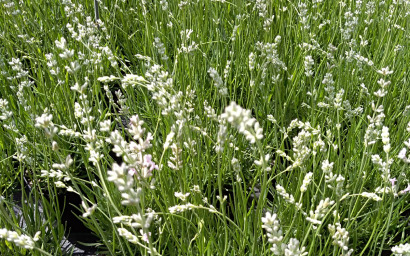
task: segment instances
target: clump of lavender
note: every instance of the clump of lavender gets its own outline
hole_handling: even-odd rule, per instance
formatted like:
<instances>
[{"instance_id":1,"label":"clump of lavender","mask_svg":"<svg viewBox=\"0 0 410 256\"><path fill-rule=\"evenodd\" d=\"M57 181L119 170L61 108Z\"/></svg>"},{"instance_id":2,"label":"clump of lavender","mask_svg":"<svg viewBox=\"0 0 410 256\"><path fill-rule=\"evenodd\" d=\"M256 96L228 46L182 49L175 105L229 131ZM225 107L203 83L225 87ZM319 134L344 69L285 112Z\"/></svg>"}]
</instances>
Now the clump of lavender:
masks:
<instances>
[{"instance_id":1,"label":"clump of lavender","mask_svg":"<svg viewBox=\"0 0 410 256\"><path fill-rule=\"evenodd\" d=\"M151 240L148 230L155 212L145 213L146 210L141 207L141 199L143 195L143 190L151 188L148 182L148 178L152 176L152 171L159 168L152 160L152 156L144 152L152 146L150 142L153 138L149 132L146 138L143 137L145 130L142 126L144 122L140 120L138 115L133 115L130 120L128 131L131 134L134 141L128 142L124 140L118 130L113 131L107 141L114 146L113 150L118 156L122 157L123 161L120 165L118 163L114 163L111 170L107 172L109 181L113 182L121 193L122 200L122 204L135 206L138 211L137 215L127 216L118 216L113 219L114 223L129 223L129 226L141 229L141 241L148 243L150 252L155 252ZM133 243L140 244L137 235L123 228L119 228L118 231L120 235L124 237L129 241ZM139 181L137 182L134 177Z\"/></svg>"}]
</instances>

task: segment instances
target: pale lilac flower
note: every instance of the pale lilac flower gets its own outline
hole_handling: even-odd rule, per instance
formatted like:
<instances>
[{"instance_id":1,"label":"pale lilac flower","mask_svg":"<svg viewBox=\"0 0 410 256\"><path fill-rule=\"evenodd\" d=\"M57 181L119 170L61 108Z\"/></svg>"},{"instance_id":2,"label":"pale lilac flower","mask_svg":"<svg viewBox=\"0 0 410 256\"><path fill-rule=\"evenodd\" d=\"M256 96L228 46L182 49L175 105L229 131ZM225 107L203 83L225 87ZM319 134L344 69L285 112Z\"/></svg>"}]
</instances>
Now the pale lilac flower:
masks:
<instances>
[{"instance_id":1,"label":"pale lilac flower","mask_svg":"<svg viewBox=\"0 0 410 256\"><path fill-rule=\"evenodd\" d=\"M136 169L134 168L130 168L128 172L130 176L135 175L137 175L139 179L141 177L146 179L147 178L152 176L152 172L154 169L159 170L158 165L155 164L152 160L152 156L149 154L145 155L144 154L143 160L141 173L138 173Z\"/></svg>"},{"instance_id":2,"label":"pale lilac flower","mask_svg":"<svg viewBox=\"0 0 410 256\"><path fill-rule=\"evenodd\" d=\"M407 188L399 192L400 195L406 194L406 193L410 192L410 183Z\"/></svg>"},{"instance_id":3,"label":"pale lilac flower","mask_svg":"<svg viewBox=\"0 0 410 256\"><path fill-rule=\"evenodd\" d=\"M155 164L152 160L152 156L149 154L145 155L144 156L144 161L143 165L144 167L149 169L150 173L151 172L155 169L158 170L158 165Z\"/></svg>"},{"instance_id":4,"label":"pale lilac flower","mask_svg":"<svg viewBox=\"0 0 410 256\"><path fill-rule=\"evenodd\" d=\"M151 232L146 233L145 234L141 228L140 231L140 232L142 236L142 240L147 243L149 243L149 237L151 236Z\"/></svg>"},{"instance_id":5,"label":"pale lilac flower","mask_svg":"<svg viewBox=\"0 0 410 256\"><path fill-rule=\"evenodd\" d=\"M397 180L396 178L391 178L390 181L392 185L392 187L394 187Z\"/></svg>"},{"instance_id":6,"label":"pale lilac flower","mask_svg":"<svg viewBox=\"0 0 410 256\"><path fill-rule=\"evenodd\" d=\"M137 172L135 168L130 168L128 172L130 176L131 175L132 176L137 174Z\"/></svg>"}]
</instances>

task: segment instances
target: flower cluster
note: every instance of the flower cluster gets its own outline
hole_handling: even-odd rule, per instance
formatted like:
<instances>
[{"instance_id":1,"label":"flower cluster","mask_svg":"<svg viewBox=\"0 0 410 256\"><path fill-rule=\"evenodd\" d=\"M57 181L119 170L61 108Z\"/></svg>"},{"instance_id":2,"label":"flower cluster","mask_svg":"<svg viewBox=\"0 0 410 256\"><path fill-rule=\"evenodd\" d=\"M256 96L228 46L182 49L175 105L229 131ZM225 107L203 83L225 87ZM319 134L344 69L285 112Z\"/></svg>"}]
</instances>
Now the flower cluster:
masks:
<instances>
[{"instance_id":1,"label":"flower cluster","mask_svg":"<svg viewBox=\"0 0 410 256\"><path fill-rule=\"evenodd\" d=\"M308 55L309 56L306 56L304 60L305 74L308 77L312 77L313 75L313 73L312 68L314 64L314 60L313 60L312 56Z\"/></svg>"},{"instance_id":2,"label":"flower cluster","mask_svg":"<svg viewBox=\"0 0 410 256\"><path fill-rule=\"evenodd\" d=\"M140 196L142 192L141 188L134 189L134 182L133 175L129 173L127 166L123 162L120 166L115 162L112 167L112 170L107 172L108 176L108 180L114 182L120 192L122 192L121 195L123 198L122 204L127 205L134 205L139 204L140 200Z\"/></svg>"},{"instance_id":3,"label":"flower cluster","mask_svg":"<svg viewBox=\"0 0 410 256\"><path fill-rule=\"evenodd\" d=\"M410 256L410 244L408 243L404 244L402 244L395 246L391 249L393 253L394 256Z\"/></svg>"},{"instance_id":4,"label":"flower cluster","mask_svg":"<svg viewBox=\"0 0 410 256\"><path fill-rule=\"evenodd\" d=\"M303 180L303 183L301 187L300 186L300 190L302 193L307 191L307 187L308 187L312 180L313 174L314 173L310 172L306 174Z\"/></svg>"},{"instance_id":5,"label":"flower cluster","mask_svg":"<svg viewBox=\"0 0 410 256\"><path fill-rule=\"evenodd\" d=\"M324 199L326 200L321 200L317 206L315 211L314 212L311 210L309 215L310 216L305 219L307 220L313 224L313 228L316 229L317 227L317 225L321 225L322 224L322 220L325 216L328 211L331 210L328 208L334 204L334 201L329 198Z\"/></svg>"},{"instance_id":6,"label":"flower cluster","mask_svg":"<svg viewBox=\"0 0 410 256\"><path fill-rule=\"evenodd\" d=\"M131 232L124 228L119 228L117 229L119 234L119 235L123 237L128 241L134 244L139 244L139 240L137 236L133 235Z\"/></svg>"},{"instance_id":7,"label":"flower cluster","mask_svg":"<svg viewBox=\"0 0 410 256\"><path fill-rule=\"evenodd\" d=\"M380 201L383 199L381 198L377 195L378 194L366 192L362 192L360 195L367 198L371 199L375 201Z\"/></svg>"},{"instance_id":8,"label":"flower cluster","mask_svg":"<svg viewBox=\"0 0 410 256\"><path fill-rule=\"evenodd\" d=\"M305 252L306 248L304 247L300 248L300 242L295 238L291 238L288 244L282 243L283 238L284 238L282 229L281 229L279 220L277 214L275 213L266 212L265 217L262 217L262 227L267 231L268 242L272 244L271 250L274 255L295 256L304 256L309 253Z\"/></svg>"},{"instance_id":9,"label":"flower cluster","mask_svg":"<svg viewBox=\"0 0 410 256\"><path fill-rule=\"evenodd\" d=\"M287 193L284 187L278 184L277 186L276 184L276 190L277 192L287 203L295 205L297 209L301 209L302 206L301 203L295 201L294 196L288 193Z\"/></svg>"},{"instance_id":10,"label":"flower cluster","mask_svg":"<svg viewBox=\"0 0 410 256\"><path fill-rule=\"evenodd\" d=\"M13 114L12 111L9 110L8 106L9 102L5 99L1 99L0 97L0 120L4 120L2 121L9 119L12 115Z\"/></svg>"},{"instance_id":11,"label":"flower cluster","mask_svg":"<svg viewBox=\"0 0 410 256\"><path fill-rule=\"evenodd\" d=\"M334 225L329 224L328 227L329 230L333 240L333 244L341 248L342 250L342 256L349 256L353 253L353 249L349 250L348 246L349 238L349 232L344 228L342 228L340 223L337 223Z\"/></svg>"},{"instance_id":12,"label":"flower cluster","mask_svg":"<svg viewBox=\"0 0 410 256\"><path fill-rule=\"evenodd\" d=\"M132 214L131 216L118 216L113 218L113 223L119 224L118 223L134 228L149 228L150 225L154 217L153 213L150 213L146 214L145 219L142 218L140 213L136 214Z\"/></svg>"},{"instance_id":13,"label":"flower cluster","mask_svg":"<svg viewBox=\"0 0 410 256\"><path fill-rule=\"evenodd\" d=\"M218 91L222 96L226 96L228 93L228 91L226 87L225 87L222 79L218 73L215 69L211 67L208 71L209 76L211 77L214 82L214 86L218 89Z\"/></svg>"},{"instance_id":14,"label":"flower cluster","mask_svg":"<svg viewBox=\"0 0 410 256\"><path fill-rule=\"evenodd\" d=\"M289 133L294 129L297 128L301 129L297 136L292 139L293 153L293 158L289 156L284 152L279 150L277 152L280 156L285 158L292 163L288 168L287 166L287 171L293 170L298 167L305 169L305 162L311 154L316 154L318 150L326 150L323 142L320 137L321 133L320 126L313 128L309 122L302 122L296 119L292 120L289 126L286 130L284 128L282 131L287 138ZM318 136L317 140L312 144L314 145L313 150L310 147L313 136Z\"/></svg>"},{"instance_id":15,"label":"flower cluster","mask_svg":"<svg viewBox=\"0 0 410 256\"><path fill-rule=\"evenodd\" d=\"M70 166L72 165L73 161L70 155L67 155L65 163L58 164L54 163L52 166L53 169L47 170L41 170L41 177L48 178L54 178L56 181L53 183L58 187L63 188L67 188L67 187L64 182L70 181L72 179L66 173Z\"/></svg>"},{"instance_id":16,"label":"flower cluster","mask_svg":"<svg viewBox=\"0 0 410 256\"><path fill-rule=\"evenodd\" d=\"M158 169L158 166L152 161L152 157L148 154L144 154L145 151L152 146L150 142L153 138L149 132L146 139L142 137L145 130L142 126L144 122L139 119L138 115L135 115L130 118L129 128L127 128L128 132L132 135L134 140L129 143L125 141L121 134L118 130L113 131L110 136L106 141L114 145L113 151L126 162L121 165L115 164L111 173L112 177L112 181L117 180L117 177L127 178L130 170L131 175L136 174L138 178L146 179L151 176L154 169Z\"/></svg>"},{"instance_id":17,"label":"flower cluster","mask_svg":"<svg viewBox=\"0 0 410 256\"><path fill-rule=\"evenodd\" d=\"M410 138L409 140L404 142L404 143L406 147L405 147L399 152L398 157L400 159L405 163L409 164L410 162L410 154L407 154L407 150L409 149L410 151Z\"/></svg>"},{"instance_id":18,"label":"flower cluster","mask_svg":"<svg viewBox=\"0 0 410 256\"><path fill-rule=\"evenodd\" d=\"M262 217L262 228L264 228L267 232L268 242L272 244L272 246L271 250L274 254L275 255L281 255L281 249L283 237L283 232L280 226L280 223L277 217L276 213L271 214L270 212L266 212L266 213L265 217Z\"/></svg>"},{"instance_id":19,"label":"flower cluster","mask_svg":"<svg viewBox=\"0 0 410 256\"><path fill-rule=\"evenodd\" d=\"M15 244L20 247L27 249L33 249L35 246L35 242L32 237L31 237L27 235L21 235L18 233L14 231L10 231L6 229L2 228L4 229L0 229L0 238L2 239L6 239L6 240Z\"/></svg>"},{"instance_id":20,"label":"flower cluster","mask_svg":"<svg viewBox=\"0 0 410 256\"><path fill-rule=\"evenodd\" d=\"M160 38L156 37L157 38L154 38L153 46L154 44L154 46L157 50L162 60L168 60L168 56L166 54L166 50L165 45L161 42Z\"/></svg>"},{"instance_id":21,"label":"flower cluster","mask_svg":"<svg viewBox=\"0 0 410 256\"><path fill-rule=\"evenodd\" d=\"M330 163L327 159L322 162L322 170L325 175L325 182L329 188L333 189L338 197L340 197L343 193L343 184L345 180L345 179L341 174L337 175L333 173L333 169L334 163L332 162Z\"/></svg>"},{"instance_id":22,"label":"flower cluster","mask_svg":"<svg viewBox=\"0 0 410 256\"><path fill-rule=\"evenodd\" d=\"M14 85L9 87L16 92L17 97L19 105L26 111L32 110L31 109L31 105L29 105L29 101L30 94L28 89L30 89L34 83L34 82L28 79L29 74L28 70L24 69L23 64L19 58L12 58L12 59L9 63L9 64L14 73L15 71L15 76L11 77L8 77L9 80L14 80L18 83L17 88Z\"/></svg>"},{"instance_id":23,"label":"flower cluster","mask_svg":"<svg viewBox=\"0 0 410 256\"><path fill-rule=\"evenodd\" d=\"M41 116L36 117L36 122L35 127L39 128L43 128L47 137L51 138L58 132L58 128L56 127L52 121L53 117L53 115L48 113L48 109L46 108Z\"/></svg>"},{"instance_id":24,"label":"flower cluster","mask_svg":"<svg viewBox=\"0 0 410 256\"><path fill-rule=\"evenodd\" d=\"M12 157L15 159L19 161L20 162L24 162L28 164L33 164L33 157L30 156L30 150L28 146L28 140L26 135L24 135L20 138L15 138L16 154Z\"/></svg>"},{"instance_id":25,"label":"flower cluster","mask_svg":"<svg viewBox=\"0 0 410 256\"><path fill-rule=\"evenodd\" d=\"M193 209L195 205L191 204L192 203L188 203L184 205L176 205L168 208L169 212L173 214L176 213L181 213L188 210L192 210Z\"/></svg>"},{"instance_id":26,"label":"flower cluster","mask_svg":"<svg viewBox=\"0 0 410 256\"><path fill-rule=\"evenodd\" d=\"M181 40L181 45L179 49L178 48L179 52L188 53L189 53L197 49L198 49L198 44L194 41L191 39L191 35L193 32L193 30L191 29L186 29L188 30L183 30L180 32Z\"/></svg>"},{"instance_id":27,"label":"flower cluster","mask_svg":"<svg viewBox=\"0 0 410 256\"><path fill-rule=\"evenodd\" d=\"M246 139L252 144L259 140L263 139L263 130L260 126L256 119L251 116L251 111L244 109L238 105L234 102L231 102L229 106L226 107L224 112L220 117L225 120L229 123L236 127L241 134L245 135Z\"/></svg>"},{"instance_id":28,"label":"flower cluster","mask_svg":"<svg viewBox=\"0 0 410 256\"><path fill-rule=\"evenodd\" d=\"M112 218L114 223L120 223L132 227L139 228L142 236L142 240L150 245L150 250L154 250L150 241L150 236L148 230L155 213L151 211L149 214L145 214L140 203L144 188L148 187L147 180L152 175L152 171L159 168L152 160L152 156L144 152L152 146L150 142L153 138L149 132L147 138L142 138L146 130L141 126L145 123L139 119L139 115L134 115L130 119L127 130L132 137L134 141L128 142L124 139L118 130L113 131L107 141L113 145L113 152L122 157L123 161L121 165L114 163L111 170L107 172L109 181L113 182L121 193L122 200L122 204L135 206L139 213L128 216L120 216ZM139 244L139 240L137 236L124 228L118 228L119 235L123 237L132 243ZM135 175L140 183L134 179Z\"/></svg>"},{"instance_id":29,"label":"flower cluster","mask_svg":"<svg viewBox=\"0 0 410 256\"><path fill-rule=\"evenodd\" d=\"M190 193L175 192L174 195L176 197L183 201L187 201L186 200L190 194Z\"/></svg>"},{"instance_id":30,"label":"flower cluster","mask_svg":"<svg viewBox=\"0 0 410 256\"><path fill-rule=\"evenodd\" d=\"M281 37L277 36L275 39L274 43L267 43L257 42L256 45L256 49L261 52L260 53L260 57L263 61L264 60L261 66L262 72L261 76L263 79L267 76L269 69L270 71L273 67L274 73L275 75L279 73L280 70L287 70L287 68L284 62L279 58L278 47L281 41ZM261 81L262 86L264 83L264 81Z\"/></svg>"}]
</instances>

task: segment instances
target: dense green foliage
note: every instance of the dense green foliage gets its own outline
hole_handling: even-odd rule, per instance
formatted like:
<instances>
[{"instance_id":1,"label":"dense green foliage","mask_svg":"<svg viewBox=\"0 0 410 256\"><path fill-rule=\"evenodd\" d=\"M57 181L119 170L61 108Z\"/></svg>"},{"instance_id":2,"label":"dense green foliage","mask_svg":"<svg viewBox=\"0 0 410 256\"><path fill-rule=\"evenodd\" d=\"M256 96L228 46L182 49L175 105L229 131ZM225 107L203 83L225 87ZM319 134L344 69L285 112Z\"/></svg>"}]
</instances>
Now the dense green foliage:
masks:
<instances>
[{"instance_id":1,"label":"dense green foliage","mask_svg":"<svg viewBox=\"0 0 410 256\"><path fill-rule=\"evenodd\" d=\"M77 217L99 238L92 246L109 255L279 255L391 255L410 255L408 242L410 209L409 202L410 180L410 89L408 69L410 65L410 2L406 0L369 1L327 0L274 1L260 0L186 0L99 1L99 21L95 19L94 1L88 0L0 0L0 226L0 255L61 255L70 253L62 249L61 242L69 231L62 217L65 195L75 193L83 203L75 206L84 214ZM23 193L22 216L15 215L13 195L28 186L32 189Z\"/></svg>"}]
</instances>

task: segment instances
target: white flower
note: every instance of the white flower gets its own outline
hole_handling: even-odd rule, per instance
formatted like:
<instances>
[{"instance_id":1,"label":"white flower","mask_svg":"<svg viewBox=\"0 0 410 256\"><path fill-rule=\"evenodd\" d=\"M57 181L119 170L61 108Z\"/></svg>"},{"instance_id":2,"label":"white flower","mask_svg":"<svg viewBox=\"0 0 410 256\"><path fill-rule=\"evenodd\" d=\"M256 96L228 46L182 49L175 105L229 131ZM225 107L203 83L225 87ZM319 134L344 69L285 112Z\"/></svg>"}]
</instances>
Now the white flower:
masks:
<instances>
[{"instance_id":1,"label":"white flower","mask_svg":"<svg viewBox=\"0 0 410 256\"><path fill-rule=\"evenodd\" d=\"M160 0L160 2L159 2L163 11L166 11L168 8L168 2L165 0Z\"/></svg>"},{"instance_id":2,"label":"white flower","mask_svg":"<svg viewBox=\"0 0 410 256\"><path fill-rule=\"evenodd\" d=\"M37 231L34 236L33 241L35 241L35 242L39 240L40 239L41 231Z\"/></svg>"},{"instance_id":3,"label":"white flower","mask_svg":"<svg viewBox=\"0 0 410 256\"><path fill-rule=\"evenodd\" d=\"M4 229L0 229L0 238L5 239L10 242L14 243L18 246L27 249L34 249L35 244L33 239L27 235L19 235L17 232L8 230L3 228Z\"/></svg>"},{"instance_id":4,"label":"white flower","mask_svg":"<svg viewBox=\"0 0 410 256\"><path fill-rule=\"evenodd\" d=\"M167 136L166 140L164 144L164 149L168 149L170 145L172 142L173 138L175 135L175 134L172 130Z\"/></svg>"},{"instance_id":5,"label":"white flower","mask_svg":"<svg viewBox=\"0 0 410 256\"><path fill-rule=\"evenodd\" d=\"M90 154L89 161L93 163L95 165L97 165L100 160L105 156L99 152L95 151L97 150L92 149L91 151L90 149Z\"/></svg>"},{"instance_id":6,"label":"white flower","mask_svg":"<svg viewBox=\"0 0 410 256\"><path fill-rule=\"evenodd\" d=\"M306 248L305 247L299 248L300 244L300 243L297 239L293 238L291 238L287 247L284 251L284 255L287 256L304 256L308 254L308 252L305 252Z\"/></svg>"},{"instance_id":7,"label":"white flower","mask_svg":"<svg viewBox=\"0 0 410 256\"><path fill-rule=\"evenodd\" d=\"M110 130L111 124L111 120L107 119L109 120L107 120L100 122L100 131L105 132L109 132Z\"/></svg>"},{"instance_id":8,"label":"white flower","mask_svg":"<svg viewBox=\"0 0 410 256\"><path fill-rule=\"evenodd\" d=\"M322 164L322 168L323 172L327 173L327 174L332 172L333 167L334 163L332 162L331 164L327 159L323 161Z\"/></svg>"},{"instance_id":9,"label":"white flower","mask_svg":"<svg viewBox=\"0 0 410 256\"><path fill-rule=\"evenodd\" d=\"M168 208L169 212L172 213L181 213L187 210L189 210L193 209L194 205L193 205L189 203L185 205L176 205Z\"/></svg>"},{"instance_id":10,"label":"white flower","mask_svg":"<svg viewBox=\"0 0 410 256\"><path fill-rule=\"evenodd\" d=\"M193 192L197 193L201 193L199 185L194 185L192 189L190 190Z\"/></svg>"},{"instance_id":11,"label":"white flower","mask_svg":"<svg viewBox=\"0 0 410 256\"><path fill-rule=\"evenodd\" d=\"M74 51L74 50L65 49L62 53L59 54L59 56L63 59L67 59L67 60L73 57L75 52Z\"/></svg>"},{"instance_id":12,"label":"white flower","mask_svg":"<svg viewBox=\"0 0 410 256\"><path fill-rule=\"evenodd\" d=\"M250 71L254 70L255 66L256 58L256 56L252 51L249 55L249 69Z\"/></svg>"},{"instance_id":13,"label":"white flower","mask_svg":"<svg viewBox=\"0 0 410 256\"><path fill-rule=\"evenodd\" d=\"M57 151L59 148L58 143L56 141L52 141L52 149L53 151Z\"/></svg>"},{"instance_id":14,"label":"white flower","mask_svg":"<svg viewBox=\"0 0 410 256\"><path fill-rule=\"evenodd\" d=\"M10 110L9 112L8 105L9 104L8 101L5 99L1 99L0 97L0 120L5 120L12 116L12 112Z\"/></svg>"},{"instance_id":15,"label":"white flower","mask_svg":"<svg viewBox=\"0 0 410 256\"><path fill-rule=\"evenodd\" d=\"M119 191L124 191L130 189L132 186L133 182L131 179L125 180L122 178L128 174L127 169L128 169L125 163L120 164L119 166L117 163L113 163L112 170L107 172L108 176L108 181L112 181L116 184Z\"/></svg>"},{"instance_id":16,"label":"white flower","mask_svg":"<svg viewBox=\"0 0 410 256\"><path fill-rule=\"evenodd\" d=\"M375 201L380 201L383 199L381 198L374 193L362 192L360 195L367 198L371 199Z\"/></svg>"},{"instance_id":17,"label":"white flower","mask_svg":"<svg viewBox=\"0 0 410 256\"><path fill-rule=\"evenodd\" d=\"M40 116L36 118L36 122L35 127L41 128L45 128L44 129L53 127L54 125L52 121L54 115L45 113Z\"/></svg>"},{"instance_id":18,"label":"white flower","mask_svg":"<svg viewBox=\"0 0 410 256\"><path fill-rule=\"evenodd\" d=\"M267 231L268 235L268 241L271 243L279 243L282 241L283 237L283 233L280 227L280 223L276 213L274 213L266 212L265 217L262 217L262 228L263 228Z\"/></svg>"},{"instance_id":19,"label":"white flower","mask_svg":"<svg viewBox=\"0 0 410 256\"><path fill-rule=\"evenodd\" d=\"M108 76L99 77L97 80L103 83L108 83L119 79L121 79L112 75Z\"/></svg>"},{"instance_id":20,"label":"white flower","mask_svg":"<svg viewBox=\"0 0 410 256\"><path fill-rule=\"evenodd\" d=\"M333 199L332 201L328 198L324 199L326 200L321 200L316 208L317 209L313 212L314 211L310 211L310 215L305 219L307 220L315 225L319 225L323 224L321 220L326 214L329 210L329 207L333 205L334 203ZM313 227L316 228L315 226Z\"/></svg>"},{"instance_id":21,"label":"white flower","mask_svg":"<svg viewBox=\"0 0 410 256\"><path fill-rule=\"evenodd\" d=\"M142 136L145 130L142 126L144 123L144 121L140 119L138 115L135 115L130 118L129 128L130 127L128 130L133 137L134 140L139 140ZM151 135L147 136L150 137L150 136Z\"/></svg>"},{"instance_id":22,"label":"white flower","mask_svg":"<svg viewBox=\"0 0 410 256\"><path fill-rule=\"evenodd\" d=\"M390 81L386 81L383 79L378 80L377 83L382 87L380 88L384 89L389 85L392 83Z\"/></svg>"},{"instance_id":23,"label":"white flower","mask_svg":"<svg viewBox=\"0 0 410 256\"><path fill-rule=\"evenodd\" d=\"M410 163L410 159L408 159L407 155L406 157L407 150L408 149L404 148L399 152L398 157L400 159L406 163Z\"/></svg>"},{"instance_id":24,"label":"white flower","mask_svg":"<svg viewBox=\"0 0 410 256\"><path fill-rule=\"evenodd\" d=\"M333 244L339 247L344 251L342 255L344 255L348 256L352 254L354 250L348 248L349 236L349 232L344 228L342 228L340 223L336 223L335 225L328 224L328 228L332 236L333 242Z\"/></svg>"},{"instance_id":25,"label":"white flower","mask_svg":"<svg viewBox=\"0 0 410 256\"><path fill-rule=\"evenodd\" d=\"M294 204L295 202L293 195L288 194L284 188L284 186L283 188L280 184L276 185L276 189L279 195L281 195L285 200L287 202L291 204Z\"/></svg>"},{"instance_id":26,"label":"white flower","mask_svg":"<svg viewBox=\"0 0 410 256\"><path fill-rule=\"evenodd\" d=\"M314 64L314 60L313 60L312 56L308 55L310 56L306 56L304 62L305 70L305 74L308 78L309 77L313 76L313 73L312 68Z\"/></svg>"},{"instance_id":27,"label":"white flower","mask_svg":"<svg viewBox=\"0 0 410 256\"><path fill-rule=\"evenodd\" d=\"M379 89L378 91L374 92L374 94L375 96L380 98L384 97L387 93L387 91L383 89Z\"/></svg>"},{"instance_id":28,"label":"white flower","mask_svg":"<svg viewBox=\"0 0 410 256\"><path fill-rule=\"evenodd\" d=\"M88 83L84 83L81 87L78 83L75 83L74 86L70 87L70 89L77 92L81 94L85 94L86 92L86 88L87 90ZM80 103L75 102L78 104Z\"/></svg>"},{"instance_id":29,"label":"white flower","mask_svg":"<svg viewBox=\"0 0 410 256\"><path fill-rule=\"evenodd\" d=\"M379 70L376 72L382 75L385 76L389 75L393 73L393 71L391 71L390 72L389 67L384 67L386 68L381 68L381 70Z\"/></svg>"},{"instance_id":30,"label":"white flower","mask_svg":"<svg viewBox=\"0 0 410 256\"><path fill-rule=\"evenodd\" d=\"M66 48L66 39L63 37L61 37L60 41L57 40L55 41L56 47L62 50L65 50Z\"/></svg>"},{"instance_id":31,"label":"white flower","mask_svg":"<svg viewBox=\"0 0 410 256\"><path fill-rule=\"evenodd\" d=\"M312 179L313 175L313 174L314 173L310 172L306 174L304 178L302 186L301 185L300 189L302 193L306 191L308 186L310 183Z\"/></svg>"},{"instance_id":32,"label":"white flower","mask_svg":"<svg viewBox=\"0 0 410 256\"><path fill-rule=\"evenodd\" d=\"M85 218L86 218L92 214L95 210L97 207L96 203L95 205L94 203L91 207L87 207L87 206L83 200L82 202L82 206L85 210L85 211L82 216Z\"/></svg>"},{"instance_id":33,"label":"white flower","mask_svg":"<svg viewBox=\"0 0 410 256\"><path fill-rule=\"evenodd\" d=\"M263 130L255 118L251 117L251 111L244 109L240 106L235 103L236 102L231 102L229 106L226 107L224 113L220 116L227 121L237 128L239 132L243 134L250 143L254 143L258 140L263 139Z\"/></svg>"},{"instance_id":34,"label":"white flower","mask_svg":"<svg viewBox=\"0 0 410 256\"><path fill-rule=\"evenodd\" d=\"M209 68L208 72L210 76L213 80L214 82L214 86L220 91L222 95L226 95L225 90L227 90L224 86L223 80L222 79L218 73L213 67Z\"/></svg>"},{"instance_id":35,"label":"white flower","mask_svg":"<svg viewBox=\"0 0 410 256\"><path fill-rule=\"evenodd\" d=\"M180 192L176 192L174 193L175 197L176 197L182 200L182 201L186 201L187 197L191 194L190 193L186 193L184 194Z\"/></svg>"},{"instance_id":36,"label":"white flower","mask_svg":"<svg viewBox=\"0 0 410 256\"><path fill-rule=\"evenodd\" d=\"M62 181L58 181L54 183L57 188L66 188L66 186Z\"/></svg>"},{"instance_id":37,"label":"white flower","mask_svg":"<svg viewBox=\"0 0 410 256\"><path fill-rule=\"evenodd\" d=\"M145 233L144 233L142 229L140 229L140 233L142 237L141 236L142 241L147 242L145 243L149 243L149 237L151 236L151 232Z\"/></svg>"},{"instance_id":38,"label":"white flower","mask_svg":"<svg viewBox=\"0 0 410 256\"><path fill-rule=\"evenodd\" d=\"M144 219L140 216L142 215L138 213L139 214L133 214L130 216L118 216L113 218L113 223L119 223L135 228L140 228L145 227L143 226L149 227L150 223L152 219L152 217L150 214L145 220L145 226L143 220Z\"/></svg>"},{"instance_id":39,"label":"white flower","mask_svg":"<svg viewBox=\"0 0 410 256\"><path fill-rule=\"evenodd\" d=\"M139 243L138 237L134 235L126 229L124 228L118 228L119 235L123 237L128 241L132 243L137 244Z\"/></svg>"},{"instance_id":40,"label":"white flower","mask_svg":"<svg viewBox=\"0 0 410 256\"><path fill-rule=\"evenodd\" d=\"M133 87L138 84L143 84L146 80L141 76L130 74L126 74L122 80L121 80L123 88L125 89L126 88L129 86Z\"/></svg>"},{"instance_id":41,"label":"white flower","mask_svg":"<svg viewBox=\"0 0 410 256\"><path fill-rule=\"evenodd\" d=\"M383 145L384 144L383 148L386 153L389 153L390 151L390 149L391 145L390 147L389 131L388 127L384 126L383 126L381 135L382 141Z\"/></svg>"},{"instance_id":42,"label":"white flower","mask_svg":"<svg viewBox=\"0 0 410 256\"><path fill-rule=\"evenodd\" d=\"M402 244L395 246L391 249L393 253L394 256L410 256L410 244L408 243L404 244Z\"/></svg>"}]
</instances>

